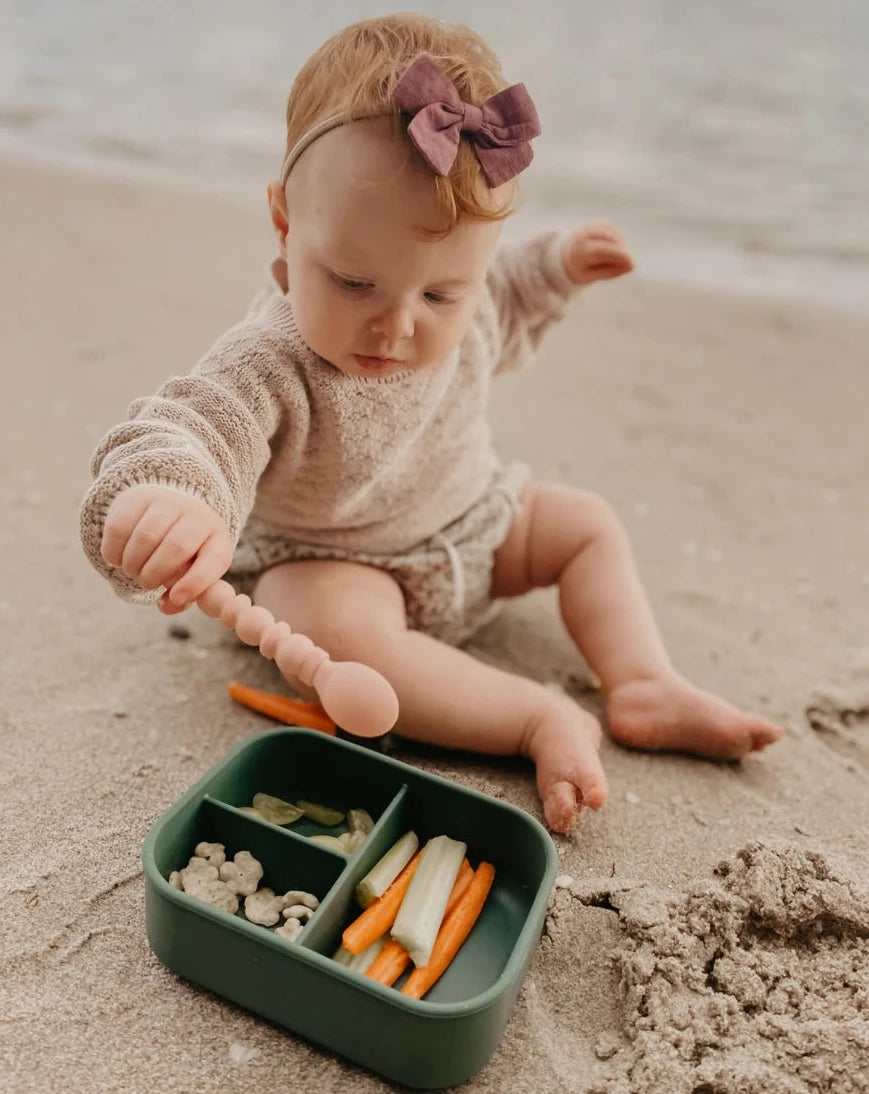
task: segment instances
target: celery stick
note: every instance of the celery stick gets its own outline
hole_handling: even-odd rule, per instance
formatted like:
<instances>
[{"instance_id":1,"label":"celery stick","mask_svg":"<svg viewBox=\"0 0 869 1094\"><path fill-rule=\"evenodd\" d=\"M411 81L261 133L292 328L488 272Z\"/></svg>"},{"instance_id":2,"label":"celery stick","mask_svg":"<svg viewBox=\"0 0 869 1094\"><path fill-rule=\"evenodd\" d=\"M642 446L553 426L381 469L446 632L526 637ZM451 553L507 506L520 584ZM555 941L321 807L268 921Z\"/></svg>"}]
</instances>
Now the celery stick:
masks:
<instances>
[{"instance_id":1,"label":"celery stick","mask_svg":"<svg viewBox=\"0 0 869 1094\"><path fill-rule=\"evenodd\" d=\"M400 907L390 934L407 949L414 964L419 968L427 965L450 895L467 848L465 843L442 835L429 840L424 849L418 865Z\"/></svg>"},{"instance_id":2,"label":"celery stick","mask_svg":"<svg viewBox=\"0 0 869 1094\"><path fill-rule=\"evenodd\" d=\"M419 843L418 838L413 831L407 831L386 853L360 881L355 890L357 900L361 907L367 908L385 892L415 853Z\"/></svg>"},{"instance_id":3,"label":"celery stick","mask_svg":"<svg viewBox=\"0 0 869 1094\"><path fill-rule=\"evenodd\" d=\"M337 962L347 968L364 975L368 970L382 949L387 939L387 935L385 934L378 938L358 955L352 955L343 946L338 949L333 956Z\"/></svg>"}]
</instances>

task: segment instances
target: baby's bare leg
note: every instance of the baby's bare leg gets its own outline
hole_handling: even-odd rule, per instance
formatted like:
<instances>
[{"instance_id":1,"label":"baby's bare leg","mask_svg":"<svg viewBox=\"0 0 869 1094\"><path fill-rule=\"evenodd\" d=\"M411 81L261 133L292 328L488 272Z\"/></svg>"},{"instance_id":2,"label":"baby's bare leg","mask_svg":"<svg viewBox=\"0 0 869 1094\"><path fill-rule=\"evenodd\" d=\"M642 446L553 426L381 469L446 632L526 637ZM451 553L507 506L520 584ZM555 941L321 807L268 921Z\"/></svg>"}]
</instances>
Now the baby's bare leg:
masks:
<instances>
[{"instance_id":1,"label":"baby's bare leg","mask_svg":"<svg viewBox=\"0 0 869 1094\"><path fill-rule=\"evenodd\" d=\"M399 719L395 730L408 738L441 746L494 754L521 754L536 764L537 783L548 823L557 831L566 831L580 802L598 809L606 799L607 785L597 752L601 732L595 718L565 696L554 693L534 681L488 666L462 651L406 627L402 593L391 577L370 567L339 561L313 561L280 565L264 573L256 587L253 600L310 637L336 660L357 660L373 666L389 680L399 697Z\"/></svg>"},{"instance_id":2,"label":"baby's bare leg","mask_svg":"<svg viewBox=\"0 0 869 1094\"><path fill-rule=\"evenodd\" d=\"M778 740L782 730L759 716L746 713L686 682L671 666L635 568L626 533L611 508L598 496L563 486L535 482L522 495L522 512L496 556L493 590L495 596L516 596L535 587L559 584L561 612L569 632L590 666L600 678L606 695L609 730L617 740L636 747L685 751L715 758L734 759Z\"/></svg>"}]
</instances>

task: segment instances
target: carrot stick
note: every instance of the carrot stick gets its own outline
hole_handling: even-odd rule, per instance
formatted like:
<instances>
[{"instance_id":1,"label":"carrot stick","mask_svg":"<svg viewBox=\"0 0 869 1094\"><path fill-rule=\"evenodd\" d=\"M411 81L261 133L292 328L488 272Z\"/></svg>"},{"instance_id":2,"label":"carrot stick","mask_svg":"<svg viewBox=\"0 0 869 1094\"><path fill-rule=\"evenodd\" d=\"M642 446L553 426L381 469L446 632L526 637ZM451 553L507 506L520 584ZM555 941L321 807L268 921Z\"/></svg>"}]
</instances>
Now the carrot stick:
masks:
<instances>
[{"instance_id":1,"label":"carrot stick","mask_svg":"<svg viewBox=\"0 0 869 1094\"><path fill-rule=\"evenodd\" d=\"M478 867L471 883L450 915L446 917L437 936L429 963L413 971L402 989L402 993L420 1000L445 971L466 939L477 920L493 883L495 872L491 864L483 862Z\"/></svg>"},{"instance_id":2,"label":"carrot stick","mask_svg":"<svg viewBox=\"0 0 869 1094\"><path fill-rule=\"evenodd\" d=\"M368 977L387 986L394 984L410 962L410 957L405 947L395 940L391 940L382 949L366 973ZM474 872L467 859L464 859L450 895L445 914L445 919L461 899L474 877Z\"/></svg>"},{"instance_id":3,"label":"carrot stick","mask_svg":"<svg viewBox=\"0 0 869 1094\"><path fill-rule=\"evenodd\" d=\"M452 890L445 910L444 919L452 912L463 896L469 886L473 880L475 872L466 858L464 859L461 866Z\"/></svg>"},{"instance_id":4,"label":"carrot stick","mask_svg":"<svg viewBox=\"0 0 869 1094\"><path fill-rule=\"evenodd\" d=\"M387 890L344 930L342 937L342 943L345 949L352 954L357 955L392 926L408 887L422 855L422 850L419 850L403 869Z\"/></svg>"},{"instance_id":5,"label":"carrot stick","mask_svg":"<svg viewBox=\"0 0 869 1094\"><path fill-rule=\"evenodd\" d=\"M253 688L234 681L228 687L229 695L238 702L258 712L285 723L298 725L322 731L335 736L336 726L319 704L291 699L287 697Z\"/></svg>"},{"instance_id":6,"label":"carrot stick","mask_svg":"<svg viewBox=\"0 0 869 1094\"><path fill-rule=\"evenodd\" d=\"M405 947L395 940L390 940L383 948L380 953L364 975L387 986L391 986L400 976L410 962L410 957Z\"/></svg>"}]
</instances>

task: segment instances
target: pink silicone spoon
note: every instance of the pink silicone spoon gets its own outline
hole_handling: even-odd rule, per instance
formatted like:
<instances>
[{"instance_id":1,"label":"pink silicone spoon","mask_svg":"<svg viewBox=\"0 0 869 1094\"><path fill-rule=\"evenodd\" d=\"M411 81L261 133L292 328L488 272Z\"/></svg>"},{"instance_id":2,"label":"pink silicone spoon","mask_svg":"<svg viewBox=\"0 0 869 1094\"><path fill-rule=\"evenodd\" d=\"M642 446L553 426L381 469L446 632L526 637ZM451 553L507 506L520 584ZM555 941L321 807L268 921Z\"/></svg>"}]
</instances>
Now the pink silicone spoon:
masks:
<instances>
[{"instance_id":1,"label":"pink silicone spoon","mask_svg":"<svg viewBox=\"0 0 869 1094\"><path fill-rule=\"evenodd\" d=\"M236 593L226 581L219 580L197 598L197 604L205 614L220 621L227 629L233 629L241 641L249 645L257 645L264 656L275 661L284 676L297 678L317 691L321 705L337 725L352 734L363 737L375 737L388 732L397 721L398 701L394 691L385 678L373 669L358 662L333 662L327 652L317 646L306 636L293 632L287 622L277 622L266 608L253 604L248 596Z\"/></svg>"}]
</instances>

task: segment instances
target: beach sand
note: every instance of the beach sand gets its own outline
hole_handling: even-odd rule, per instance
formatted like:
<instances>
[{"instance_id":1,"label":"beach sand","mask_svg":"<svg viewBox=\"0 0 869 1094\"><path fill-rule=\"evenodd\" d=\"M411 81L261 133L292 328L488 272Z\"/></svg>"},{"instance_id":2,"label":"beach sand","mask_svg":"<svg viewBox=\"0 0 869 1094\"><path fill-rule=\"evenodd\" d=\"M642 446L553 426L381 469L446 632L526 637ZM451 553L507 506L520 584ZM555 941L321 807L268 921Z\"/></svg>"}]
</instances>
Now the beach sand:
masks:
<instances>
[{"instance_id":1,"label":"beach sand","mask_svg":"<svg viewBox=\"0 0 869 1094\"><path fill-rule=\"evenodd\" d=\"M868 322L850 314L645 282L641 274L591 290L546 342L535 368L498 383L492 418L501 451L531 460L538 474L598 490L613 501L629 528L653 605L676 665L693 680L785 724L788 736L766 754L729 766L602 746L613 794L607 806L556 841L562 866L546 929L498 1052L466 1089L487 1092L845 1092L869 1089L869 875L869 572L869 463L866 426ZM0 408L4 657L0 733L0 1086L5 1091L123 1092L249 1090L383 1091L390 1084L176 978L148 950L143 917L142 839L155 818L229 749L268 723L226 698L230 678L279 690L275 669L202 616L183 617L190 639L172 639L165 617L117 600L86 563L78 543L77 516L94 444L134 398L188 367L243 310L272 251L263 194L247 209L85 177L6 166L0 168L4 387ZM596 706L597 698L558 622L554 594L547 590L510 605L472 644L478 655L555 684ZM540 813L530 769L522 763L400 747L398 757Z\"/></svg>"}]
</instances>

